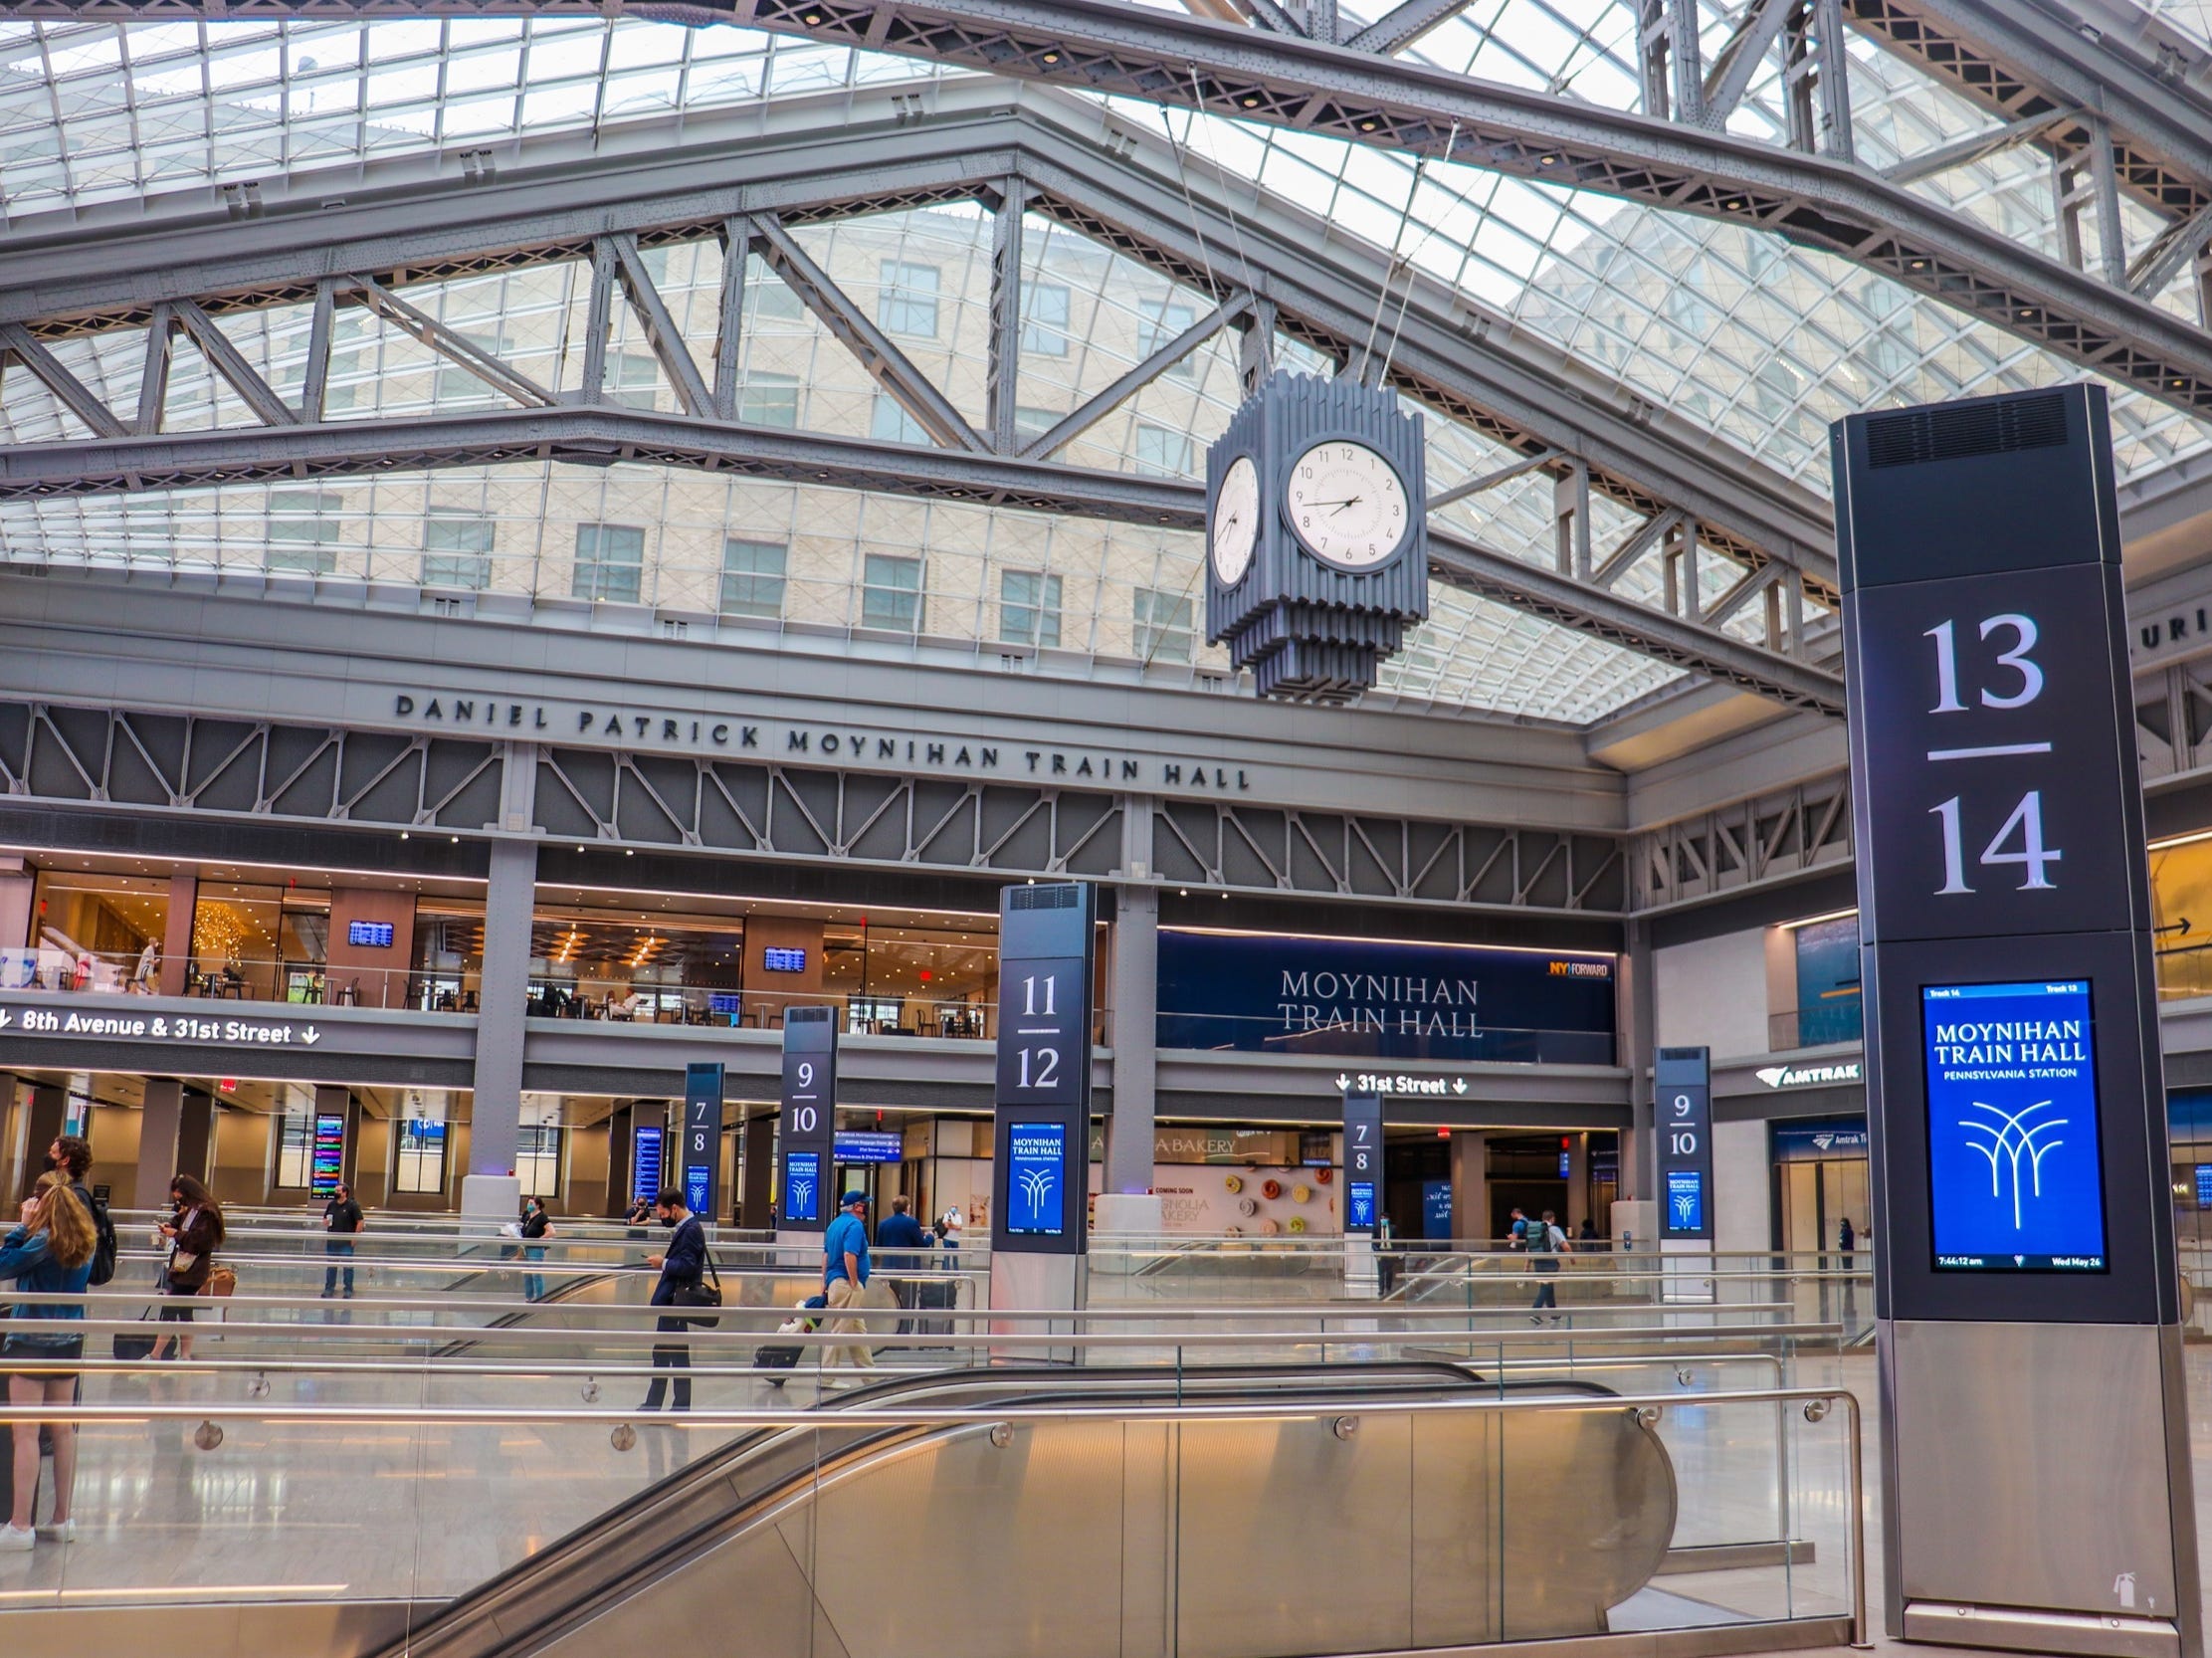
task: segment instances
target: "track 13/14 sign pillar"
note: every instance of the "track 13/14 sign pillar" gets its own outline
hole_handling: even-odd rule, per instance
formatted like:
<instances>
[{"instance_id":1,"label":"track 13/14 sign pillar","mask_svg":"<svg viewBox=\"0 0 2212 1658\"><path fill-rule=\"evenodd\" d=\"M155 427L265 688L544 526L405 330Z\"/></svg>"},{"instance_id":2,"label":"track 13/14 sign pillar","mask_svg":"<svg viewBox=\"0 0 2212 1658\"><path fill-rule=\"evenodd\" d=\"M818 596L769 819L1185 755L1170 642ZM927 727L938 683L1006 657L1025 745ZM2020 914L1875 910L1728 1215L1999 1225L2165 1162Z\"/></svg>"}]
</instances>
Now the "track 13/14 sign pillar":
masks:
<instances>
[{"instance_id":1,"label":"track 13/14 sign pillar","mask_svg":"<svg viewBox=\"0 0 2212 1658\"><path fill-rule=\"evenodd\" d=\"M2102 388L2074 387L1848 418L1834 429L1874 1185L1876 1302L1883 1382L1888 1626L1893 1637L2126 1658L2200 1653L2199 1599L2145 854L2108 417Z\"/></svg>"}]
</instances>

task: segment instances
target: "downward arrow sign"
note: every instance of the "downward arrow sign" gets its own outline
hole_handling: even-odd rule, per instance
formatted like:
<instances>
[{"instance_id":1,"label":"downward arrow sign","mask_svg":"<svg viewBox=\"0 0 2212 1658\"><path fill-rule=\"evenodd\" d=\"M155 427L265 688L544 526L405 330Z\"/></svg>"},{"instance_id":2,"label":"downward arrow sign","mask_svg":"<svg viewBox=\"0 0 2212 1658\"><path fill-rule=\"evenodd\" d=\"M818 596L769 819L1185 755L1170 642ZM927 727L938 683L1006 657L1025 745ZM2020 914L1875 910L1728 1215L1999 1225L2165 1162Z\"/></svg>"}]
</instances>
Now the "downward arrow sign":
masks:
<instances>
[{"instance_id":1,"label":"downward arrow sign","mask_svg":"<svg viewBox=\"0 0 2212 1658\"><path fill-rule=\"evenodd\" d=\"M309 1025L302 1034L302 1041L309 1046L319 1041L319 1032L316 1027Z\"/></svg>"},{"instance_id":2,"label":"downward arrow sign","mask_svg":"<svg viewBox=\"0 0 2212 1658\"><path fill-rule=\"evenodd\" d=\"M1348 1075L1340 1073L1334 1081L1341 1092L1349 1089L1350 1079Z\"/></svg>"},{"instance_id":3,"label":"downward arrow sign","mask_svg":"<svg viewBox=\"0 0 2212 1658\"><path fill-rule=\"evenodd\" d=\"M1453 1086L1454 1094L1463 1095L1467 1092L1468 1085L1464 1077L1455 1079Z\"/></svg>"},{"instance_id":4,"label":"downward arrow sign","mask_svg":"<svg viewBox=\"0 0 2212 1658\"><path fill-rule=\"evenodd\" d=\"M12 1015L8 1010L0 1009L0 1029L6 1028L12 1021Z\"/></svg>"}]
</instances>

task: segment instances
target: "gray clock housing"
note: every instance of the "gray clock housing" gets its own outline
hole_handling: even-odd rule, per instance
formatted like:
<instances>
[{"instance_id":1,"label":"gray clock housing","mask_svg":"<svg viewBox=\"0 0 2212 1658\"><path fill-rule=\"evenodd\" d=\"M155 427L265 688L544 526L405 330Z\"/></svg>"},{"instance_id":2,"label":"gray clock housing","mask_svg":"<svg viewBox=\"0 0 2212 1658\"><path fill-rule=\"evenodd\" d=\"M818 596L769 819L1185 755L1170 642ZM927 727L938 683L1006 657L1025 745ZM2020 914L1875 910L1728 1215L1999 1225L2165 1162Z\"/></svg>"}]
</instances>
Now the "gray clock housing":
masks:
<instances>
[{"instance_id":1,"label":"gray clock housing","mask_svg":"<svg viewBox=\"0 0 2212 1658\"><path fill-rule=\"evenodd\" d=\"M1375 683L1380 662L1400 648L1405 628L1429 614L1423 432L1419 418L1403 412L1394 394L1353 383L1280 371L1269 376L1235 416L1208 454L1208 522L1229 468L1239 456L1251 456L1259 476L1259 532L1250 564L1240 582L1225 587L1207 558L1207 637L1227 645L1238 668L1252 668L1260 695L1291 701L1346 702ZM1295 463L1313 444L1331 440L1357 441L1381 455L1399 472L1408 496L1408 527L1398 547L1370 569L1349 571L1319 558L1298 539L1284 501Z\"/></svg>"}]
</instances>

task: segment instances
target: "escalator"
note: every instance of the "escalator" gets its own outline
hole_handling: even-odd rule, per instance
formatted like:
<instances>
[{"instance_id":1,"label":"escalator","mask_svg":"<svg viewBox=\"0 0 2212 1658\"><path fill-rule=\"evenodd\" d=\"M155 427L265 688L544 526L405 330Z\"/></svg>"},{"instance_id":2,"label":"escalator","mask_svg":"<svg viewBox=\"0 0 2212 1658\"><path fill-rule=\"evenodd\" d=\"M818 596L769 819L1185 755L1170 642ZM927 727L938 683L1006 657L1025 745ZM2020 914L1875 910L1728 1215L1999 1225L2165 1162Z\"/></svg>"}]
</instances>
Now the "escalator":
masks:
<instances>
[{"instance_id":1,"label":"escalator","mask_svg":"<svg viewBox=\"0 0 2212 1658\"><path fill-rule=\"evenodd\" d=\"M1203 1371L1023 1366L901 1377L858 1389L717 1449L450 1604L381 1658L576 1658L618 1649L648 1628L768 1658L884 1658L957 1637L964 1658L1175 1650L1187 1658L1287 1658L1296 1654L1456 1646L1593 1633L1661 1567L1675 1529L1673 1466L1652 1427L1629 1410L1358 1414L1362 1404L1481 1396L1611 1396L1591 1382L1495 1383L1453 1363L1225 1366ZM1087 1416L1018 1423L840 1428L844 1408L1313 1403L1312 1416L1126 1421Z\"/></svg>"}]
</instances>

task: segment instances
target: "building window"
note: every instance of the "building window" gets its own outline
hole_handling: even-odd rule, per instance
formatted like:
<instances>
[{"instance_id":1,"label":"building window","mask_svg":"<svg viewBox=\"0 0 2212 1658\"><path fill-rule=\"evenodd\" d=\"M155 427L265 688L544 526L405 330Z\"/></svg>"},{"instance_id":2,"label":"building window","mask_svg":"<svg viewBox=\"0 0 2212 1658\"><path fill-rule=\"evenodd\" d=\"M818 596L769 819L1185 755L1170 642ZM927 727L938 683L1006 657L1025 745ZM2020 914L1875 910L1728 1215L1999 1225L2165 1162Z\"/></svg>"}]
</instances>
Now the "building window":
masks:
<instances>
[{"instance_id":1,"label":"building window","mask_svg":"<svg viewBox=\"0 0 2212 1658\"><path fill-rule=\"evenodd\" d=\"M799 296L755 256L749 267L745 300L747 320L768 319L796 321L804 319L805 311Z\"/></svg>"},{"instance_id":2,"label":"building window","mask_svg":"<svg viewBox=\"0 0 2212 1658\"><path fill-rule=\"evenodd\" d=\"M649 353L619 351L608 358L606 396L608 401L624 406L649 411L655 408L660 379L660 366L657 358Z\"/></svg>"},{"instance_id":3,"label":"building window","mask_svg":"<svg viewBox=\"0 0 2212 1658\"><path fill-rule=\"evenodd\" d=\"M1021 350L1034 354L1065 357L1069 351L1070 290L1064 284L1026 284L1022 290L1023 324L1021 334Z\"/></svg>"},{"instance_id":4,"label":"building window","mask_svg":"<svg viewBox=\"0 0 2212 1658\"><path fill-rule=\"evenodd\" d=\"M919 631L921 616L922 563L920 558L868 553L865 557L861 626L912 634Z\"/></svg>"},{"instance_id":5,"label":"building window","mask_svg":"<svg viewBox=\"0 0 2212 1658\"><path fill-rule=\"evenodd\" d=\"M871 436L877 440L928 447L931 442L929 434L902 403L888 393L879 391L876 395L872 409Z\"/></svg>"},{"instance_id":6,"label":"building window","mask_svg":"<svg viewBox=\"0 0 2212 1658\"><path fill-rule=\"evenodd\" d=\"M1029 406L1017 405L1013 414L1017 440L1025 446L1049 433L1065 416L1065 411Z\"/></svg>"},{"instance_id":7,"label":"building window","mask_svg":"<svg viewBox=\"0 0 2212 1658\"><path fill-rule=\"evenodd\" d=\"M643 527L605 524L582 524L577 527L576 549L571 588L572 596L585 599L635 603L641 598L644 531Z\"/></svg>"},{"instance_id":8,"label":"building window","mask_svg":"<svg viewBox=\"0 0 2212 1658\"><path fill-rule=\"evenodd\" d=\"M374 368L376 349L374 342L362 345L370 333L368 319L358 311L348 309L335 315L331 332L331 345L325 376L323 407L325 413L354 409L361 376ZM373 379L367 383L373 389Z\"/></svg>"},{"instance_id":9,"label":"building window","mask_svg":"<svg viewBox=\"0 0 2212 1658\"><path fill-rule=\"evenodd\" d=\"M344 497L339 494L314 490L272 492L269 503L267 567L274 570L292 570L317 574L330 573L336 568L336 546L340 535Z\"/></svg>"},{"instance_id":10,"label":"building window","mask_svg":"<svg viewBox=\"0 0 2212 1658\"><path fill-rule=\"evenodd\" d=\"M889 332L932 338L938 334L938 298L941 277L937 266L899 260L880 261L879 296L879 323Z\"/></svg>"},{"instance_id":11,"label":"building window","mask_svg":"<svg viewBox=\"0 0 2212 1658\"><path fill-rule=\"evenodd\" d=\"M524 1197L534 1196L550 1202L558 1198L561 1188L561 1155L563 1131L557 1126L524 1124L518 1131L515 1171Z\"/></svg>"},{"instance_id":12,"label":"building window","mask_svg":"<svg viewBox=\"0 0 2212 1658\"><path fill-rule=\"evenodd\" d=\"M1173 477L1190 477L1192 472L1192 441L1188 433L1140 421L1134 428L1132 458L1138 471L1156 476Z\"/></svg>"},{"instance_id":13,"label":"building window","mask_svg":"<svg viewBox=\"0 0 2212 1658\"><path fill-rule=\"evenodd\" d=\"M440 401L473 398L488 398L504 401L504 396L475 371L451 359L442 359L435 383L435 396ZM455 329L459 336L478 348L502 359L511 347L509 340L503 334L478 330Z\"/></svg>"},{"instance_id":14,"label":"building window","mask_svg":"<svg viewBox=\"0 0 2212 1658\"><path fill-rule=\"evenodd\" d=\"M489 587L496 530L495 520L485 515L445 511L435 513L425 521L422 579L424 585L458 587L480 590Z\"/></svg>"},{"instance_id":15,"label":"building window","mask_svg":"<svg viewBox=\"0 0 2212 1658\"><path fill-rule=\"evenodd\" d=\"M442 1122L407 1121L400 1124L393 1190L403 1193L442 1193L446 1187L446 1166L449 1126Z\"/></svg>"},{"instance_id":16,"label":"building window","mask_svg":"<svg viewBox=\"0 0 2212 1658\"><path fill-rule=\"evenodd\" d=\"M781 543L729 537L725 539L721 582L720 609L723 614L775 619L782 615L788 549Z\"/></svg>"},{"instance_id":17,"label":"building window","mask_svg":"<svg viewBox=\"0 0 2212 1658\"><path fill-rule=\"evenodd\" d=\"M1136 656L1143 661L1191 662L1193 655L1193 603L1190 597L1139 587L1132 595L1132 640Z\"/></svg>"},{"instance_id":18,"label":"building window","mask_svg":"<svg viewBox=\"0 0 2212 1658\"><path fill-rule=\"evenodd\" d=\"M741 422L794 430L798 424L799 400L799 378L795 375L755 371L747 376L739 395L737 414Z\"/></svg>"},{"instance_id":19,"label":"building window","mask_svg":"<svg viewBox=\"0 0 2212 1658\"><path fill-rule=\"evenodd\" d=\"M1174 302L1148 301L1142 304L1139 333L1139 355L1146 356L1168 344L1196 323L1196 312L1192 305ZM1186 380L1195 378L1196 365L1192 355L1187 352L1164 371L1169 375Z\"/></svg>"},{"instance_id":20,"label":"building window","mask_svg":"<svg viewBox=\"0 0 2212 1658\"><path fill-rule=\"evenodd\" d=\"M1008 570L1001 573L999 641L1056 649L1061 644L1062 577L1038 572Z\"/></svg>"}]
</instances>

